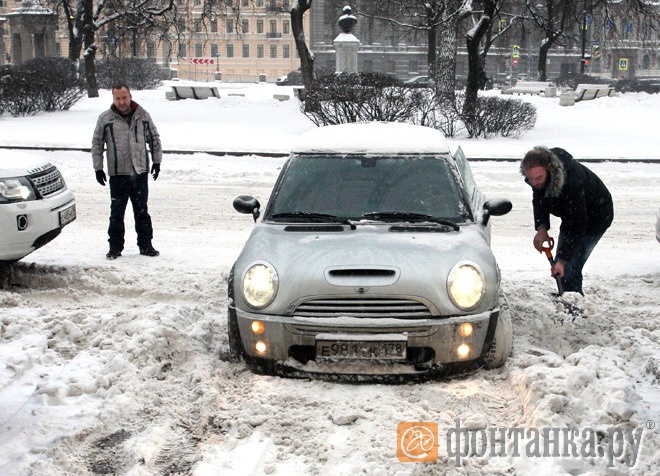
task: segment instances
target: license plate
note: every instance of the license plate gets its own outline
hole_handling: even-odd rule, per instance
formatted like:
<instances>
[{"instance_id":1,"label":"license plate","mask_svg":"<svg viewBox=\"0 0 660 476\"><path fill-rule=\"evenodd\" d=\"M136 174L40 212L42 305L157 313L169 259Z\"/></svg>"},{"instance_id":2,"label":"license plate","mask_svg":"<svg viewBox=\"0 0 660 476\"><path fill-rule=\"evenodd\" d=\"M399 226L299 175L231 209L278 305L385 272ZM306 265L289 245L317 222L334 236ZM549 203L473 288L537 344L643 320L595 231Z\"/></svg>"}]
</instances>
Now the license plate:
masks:
<instances>
[{"instance_id":1,"label":"license plate","mask_svg":"<svg viewBox=\"0 0 660 476\"><path fill-rule=\"evenodd\" d=\"M60 227L63 227L76 219L76 208L75 203L69 207L60 211L59 214Z\"/></svg>"},{"instance_id":2,"label":"license plate","mask_svg":"<svg viewBox=\"0 0 660 476\"><path fill-rule=\"evenodd\" d=\"M316 356L317 360L393 360L402 361L406 359L407 345L406 341L348 341L316 340Z\"/></svg>"}]
</instances>

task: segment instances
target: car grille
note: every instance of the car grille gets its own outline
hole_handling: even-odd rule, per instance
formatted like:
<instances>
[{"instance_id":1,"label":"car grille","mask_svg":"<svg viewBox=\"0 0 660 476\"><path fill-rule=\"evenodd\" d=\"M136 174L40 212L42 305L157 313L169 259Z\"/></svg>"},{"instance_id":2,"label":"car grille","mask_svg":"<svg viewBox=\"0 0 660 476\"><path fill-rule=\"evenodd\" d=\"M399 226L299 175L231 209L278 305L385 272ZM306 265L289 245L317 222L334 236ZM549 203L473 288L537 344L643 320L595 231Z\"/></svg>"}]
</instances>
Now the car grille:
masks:
<instances>
[{"instance_id":1,"label":"car grille","mask_svg":"<svg viewBox=\"0 0 660 476\"><path fill-rule=\"evenodd\" d=\"M347 316L359 318L406 318L415 319L432 317L430 310L422 303L414 300L377 298L333 298L306 301L298 305L294 311L292 316L301 317L317 317L322 318Z\"/></svg>"},{"instance_id":2,"label":"car grille","mask_svg":"<svg viewBox=\"0 0 660 476\"><path fill-rule=\"evenodd\" d=\"M34 174L29 177L37 188L41 196L45 198L55 194L66 188L66 185L58 169L53 166L45 171Z\"/></svg>"}]
</instances>

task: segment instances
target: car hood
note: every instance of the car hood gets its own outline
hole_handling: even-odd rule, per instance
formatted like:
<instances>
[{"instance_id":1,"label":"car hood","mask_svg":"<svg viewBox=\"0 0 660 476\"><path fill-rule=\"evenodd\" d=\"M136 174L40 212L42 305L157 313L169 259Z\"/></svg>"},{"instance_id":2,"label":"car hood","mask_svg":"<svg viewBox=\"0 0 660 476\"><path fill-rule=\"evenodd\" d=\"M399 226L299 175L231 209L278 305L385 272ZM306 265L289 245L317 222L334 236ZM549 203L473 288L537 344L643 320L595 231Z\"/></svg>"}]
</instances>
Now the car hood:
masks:
<instances>
[{"instance_id":1,"label":"car hood","mask_svg":"<svg viewBox=\"0 0 660 476\"><path fill-rule=\"evenodd\" d=\"M0 177L4 178L9 177L15 177L29 175L50 168L52 165L39 155L22 152L18 152L13 150L0 150Z\"/></svg>"},{"instance_id":2,"label":"car hood","mask_svg":"<svg viewBox=\"0 0 660 476\"><path fill-rule=\"evenodd\" d=\"M484 273L486 284L486 296L476 312L492 309L496 302L499 288L499 274L494 257L487 243L483 227L476 225L462 226L460 231L440 231L436 226L423 227L426 231L391 231L391 225L358 225L354 231L347 226L336 232L310 232L297 225L284 226L259 223L253 231L235 265L234 271L236 287L235 298L238 306L242 303L240 289L245 271L257 261L266 261L276 269L279 280L278 295L272 304L260 312L282 314L296 301L313 297L358 295L413 297L429 302L432 312L442 315L464 314L449 301L446 285L448 274L457 263L464 261L476 263Z\"/></svg>"}]
</instances>

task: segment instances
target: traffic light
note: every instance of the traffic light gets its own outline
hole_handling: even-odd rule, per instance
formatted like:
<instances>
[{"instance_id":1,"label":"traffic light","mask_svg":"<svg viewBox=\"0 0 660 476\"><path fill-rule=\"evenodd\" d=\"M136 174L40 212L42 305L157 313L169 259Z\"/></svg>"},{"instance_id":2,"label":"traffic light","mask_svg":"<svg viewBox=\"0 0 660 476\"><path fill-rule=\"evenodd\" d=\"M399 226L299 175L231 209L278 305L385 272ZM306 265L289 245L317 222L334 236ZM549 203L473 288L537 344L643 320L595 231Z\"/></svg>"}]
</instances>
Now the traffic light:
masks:
<instances>
[{"instance_id":1,"label":"traffic light","mask_svg":"<svg viewBox=\"0 0 660 476\"><path fill-rule=\"evenodd\" d=\"M518 64L518 58L514 58L513 61L513 66L517 66Z\"/></svg>"},{"instance_id":2,"label":"traffic light","mask_svg":"<svg viewBox=\"0 0 660 476\"><path fill-rule=\"evenodd\" d=\"M582 58L582 63L586 66L588 66L591 58L590 56L584 56L586 57Z\"/></svg>"}]
</instances>

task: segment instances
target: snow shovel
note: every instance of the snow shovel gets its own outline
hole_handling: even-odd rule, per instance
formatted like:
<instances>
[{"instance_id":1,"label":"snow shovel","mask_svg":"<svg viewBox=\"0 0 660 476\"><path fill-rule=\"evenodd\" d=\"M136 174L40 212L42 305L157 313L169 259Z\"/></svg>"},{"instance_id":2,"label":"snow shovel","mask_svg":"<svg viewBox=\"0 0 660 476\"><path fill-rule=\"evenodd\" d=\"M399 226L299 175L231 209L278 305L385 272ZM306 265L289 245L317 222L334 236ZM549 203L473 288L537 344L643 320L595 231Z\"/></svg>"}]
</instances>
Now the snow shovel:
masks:
<instances>
[{"instance_id":1,"label":"snow shovel","mask_svg":"<svg viewBox=\"0 0 660 476\"><path fill-rule=\"evenodd\" d=\"M543 246L546 242L545 241L542 243L542 250L545 254L548 260L552 267L556 264L551 251L554 247L554 239L550 236L547 241L548 246ZM558 290L558 294L560 297L563 293L563 288L560 275L555 273L554 277L557 283Z\"/></svg>"}]
</instances>

